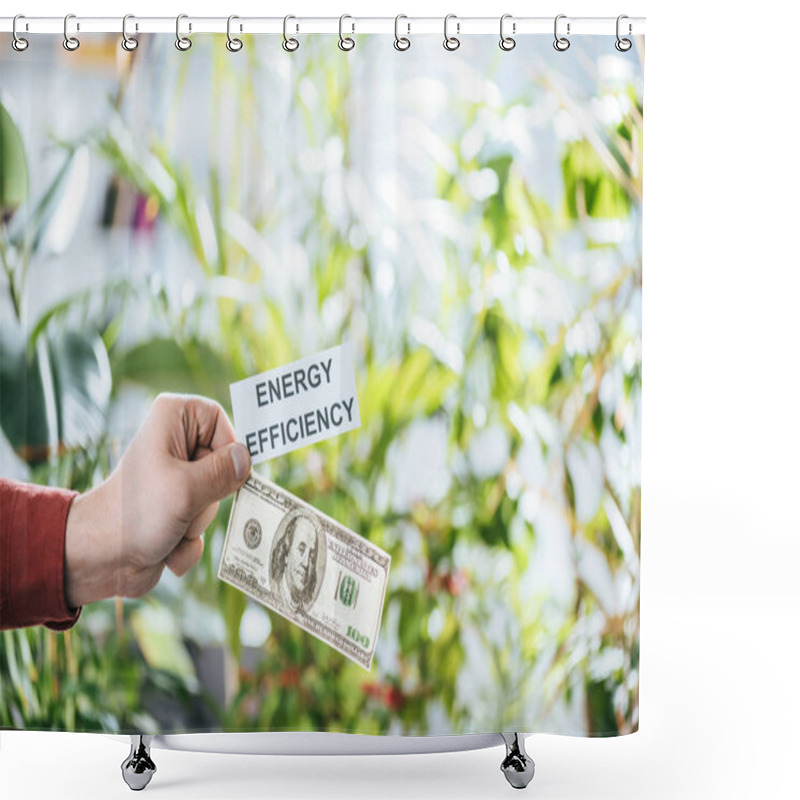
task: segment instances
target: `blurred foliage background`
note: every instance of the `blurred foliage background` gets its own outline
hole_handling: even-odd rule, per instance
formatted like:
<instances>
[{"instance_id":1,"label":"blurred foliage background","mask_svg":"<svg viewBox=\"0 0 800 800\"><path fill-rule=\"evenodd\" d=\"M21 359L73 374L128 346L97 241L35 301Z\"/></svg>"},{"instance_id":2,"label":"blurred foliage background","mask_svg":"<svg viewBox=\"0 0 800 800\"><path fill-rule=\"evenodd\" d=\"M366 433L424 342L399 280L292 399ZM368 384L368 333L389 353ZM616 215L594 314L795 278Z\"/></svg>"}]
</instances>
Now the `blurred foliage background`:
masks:
<instances>
[{"instance_id":1,"label":"blurred foliage background","mask_svg":"<svg viewBox=\"0 0 800 800\"><path fill-rule=\"evenodd\" d=\"M444 53L438 37L417 37L409 53L396 53L386 37L360 36L354 53L343 54L324 37L308 37L293 55L263 37L232 56L218 37L198 37L189 53L176 53L171 37L151 36L131 55L113 38L92 37L77 53L62 53L58 37L38 45L38 60L4 48L0 143L2 293L0 325L0 416L2 475L85 490L109 474L158 391L200 392L229 407L228 383L349 339L355 346L362 429L261 465L259 471L392 553L392 568L376 657L370 674L215 578L231 501L225 502L208 533L202 563L181 581L168 574L144 600L111 600L86 608L78 625L62 635L37 628L0 635L0 727L144 732L292 730L433 734L518 730L600 735L632 732L638 725L641 358L642 43L620 55L607 37L576 37L568 54L555 53L547 36L502 53L493 38L465 40L457 53Z\"/></svg>"}]
</instances>

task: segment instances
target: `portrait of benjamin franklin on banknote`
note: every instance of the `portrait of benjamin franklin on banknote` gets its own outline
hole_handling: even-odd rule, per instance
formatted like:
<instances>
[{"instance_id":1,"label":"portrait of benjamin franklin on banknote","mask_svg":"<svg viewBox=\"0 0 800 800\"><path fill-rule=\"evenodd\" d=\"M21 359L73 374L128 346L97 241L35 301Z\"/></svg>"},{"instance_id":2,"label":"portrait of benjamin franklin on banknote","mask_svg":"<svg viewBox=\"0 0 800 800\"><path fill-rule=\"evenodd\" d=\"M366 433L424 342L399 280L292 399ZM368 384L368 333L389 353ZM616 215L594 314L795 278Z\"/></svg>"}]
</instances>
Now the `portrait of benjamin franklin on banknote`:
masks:
<instances>
[{"instance_id":1,"label":"portrait of benjamin franklin on banknote","mask_svg":"<svg viewBox=\"0 0 800 800\"><path fill-rule=\"evenodd\" d=\"M326 540L318 518L303 509L291 511L284 516L277 529L270 552L269 567L271 588L290 612L305 612L313 605L322 583L327 556Z\"/></svg>"}]
</instances>

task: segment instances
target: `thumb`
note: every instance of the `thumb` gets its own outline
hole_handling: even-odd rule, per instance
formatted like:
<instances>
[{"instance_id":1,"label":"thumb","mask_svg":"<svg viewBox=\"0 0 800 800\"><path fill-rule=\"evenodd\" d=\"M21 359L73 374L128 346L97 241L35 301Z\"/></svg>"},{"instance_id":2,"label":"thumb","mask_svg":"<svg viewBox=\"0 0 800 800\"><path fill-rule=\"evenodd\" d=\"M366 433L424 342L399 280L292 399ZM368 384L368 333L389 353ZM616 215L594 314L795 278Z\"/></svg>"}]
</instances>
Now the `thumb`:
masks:
<instances>
[{"instance_id":1,"label":"thumb","mask_svg":"<svg viewBox=\"0 0 800 800\"><path fill-rule=\"evenodd\" d=\"M251 459L248 451L241 443L234 443L211 452L199 460L188 463L191 488L192 501L195 508L203 508L227 496L235 491L243 484L251 469Z\"/></svg>"}]
</instances>

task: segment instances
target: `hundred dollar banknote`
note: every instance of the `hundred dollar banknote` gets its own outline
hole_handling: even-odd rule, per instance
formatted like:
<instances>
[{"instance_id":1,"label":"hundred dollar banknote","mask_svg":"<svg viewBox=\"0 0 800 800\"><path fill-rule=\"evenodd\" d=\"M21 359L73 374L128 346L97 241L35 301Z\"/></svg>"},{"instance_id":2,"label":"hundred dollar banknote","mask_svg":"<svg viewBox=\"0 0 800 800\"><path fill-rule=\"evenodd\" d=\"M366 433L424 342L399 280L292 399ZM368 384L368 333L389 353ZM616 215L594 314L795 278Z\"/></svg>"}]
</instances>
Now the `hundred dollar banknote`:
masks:
<instances>
[{"instance_id":1,"label":"hundred dollar banknote","mask_svg":"<svg viewBox=\"0 0 800 800\"><path fill-rule=\"evenodd\" d=\"M253 473L235 496L225 540L218 577L325 642L366 669L370 670L380 626L390 563L389 555L365 539L278 486Z\"/></svg>"}]
</instances>

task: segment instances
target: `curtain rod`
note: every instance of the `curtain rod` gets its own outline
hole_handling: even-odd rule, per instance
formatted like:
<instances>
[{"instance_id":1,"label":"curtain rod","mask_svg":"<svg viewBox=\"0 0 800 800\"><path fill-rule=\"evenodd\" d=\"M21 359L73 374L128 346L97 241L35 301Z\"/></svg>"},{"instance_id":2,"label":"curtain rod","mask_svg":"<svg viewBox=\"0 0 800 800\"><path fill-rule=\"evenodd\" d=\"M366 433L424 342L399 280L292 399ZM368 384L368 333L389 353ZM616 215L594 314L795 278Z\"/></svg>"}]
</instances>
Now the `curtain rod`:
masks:
<instances>
[{"instance_id":1,"label":"curtain rod","mask_svg":"<svg viewBox=\"0 0 800 800\"><path fill-rule=\"evenodd\" d=\"M612 17L571 17L560 14L559 35L616 35L617 18ZM395 34L395 17L357 17L348 15L342 23L344 34ZM81 33L122 33L122 17L83 17L75 15L69 18L69 35ZM289 34L338 34L340 30L340 17L314 17L296 16L288 21ZM284 17L242 17L234 18L231 29L234 34L282 34L284 30ZM456 17L450 19L450 31L457 35L490 34L499 35L500 17ZM505 22L505 31L511 35L540 34L553 34L555 17L508 17ZM128 18L126 28L130 36L139 33L176 33L176 17L132 17ZM214 33L225 34L228 28L228 17L199 17L187 15L181 19L181 31L183 35ZM64 33L65 21L63 17L26 17L17 19L17 34ZM399 19L399 33L404 36L419 34L443 34L444 17L409 17ZM629 17L622 22L622 35L644 34L646 18L642 17ZM12 33L14 17L0 17L0 32Z\"/></svg>"}]
</instances>

